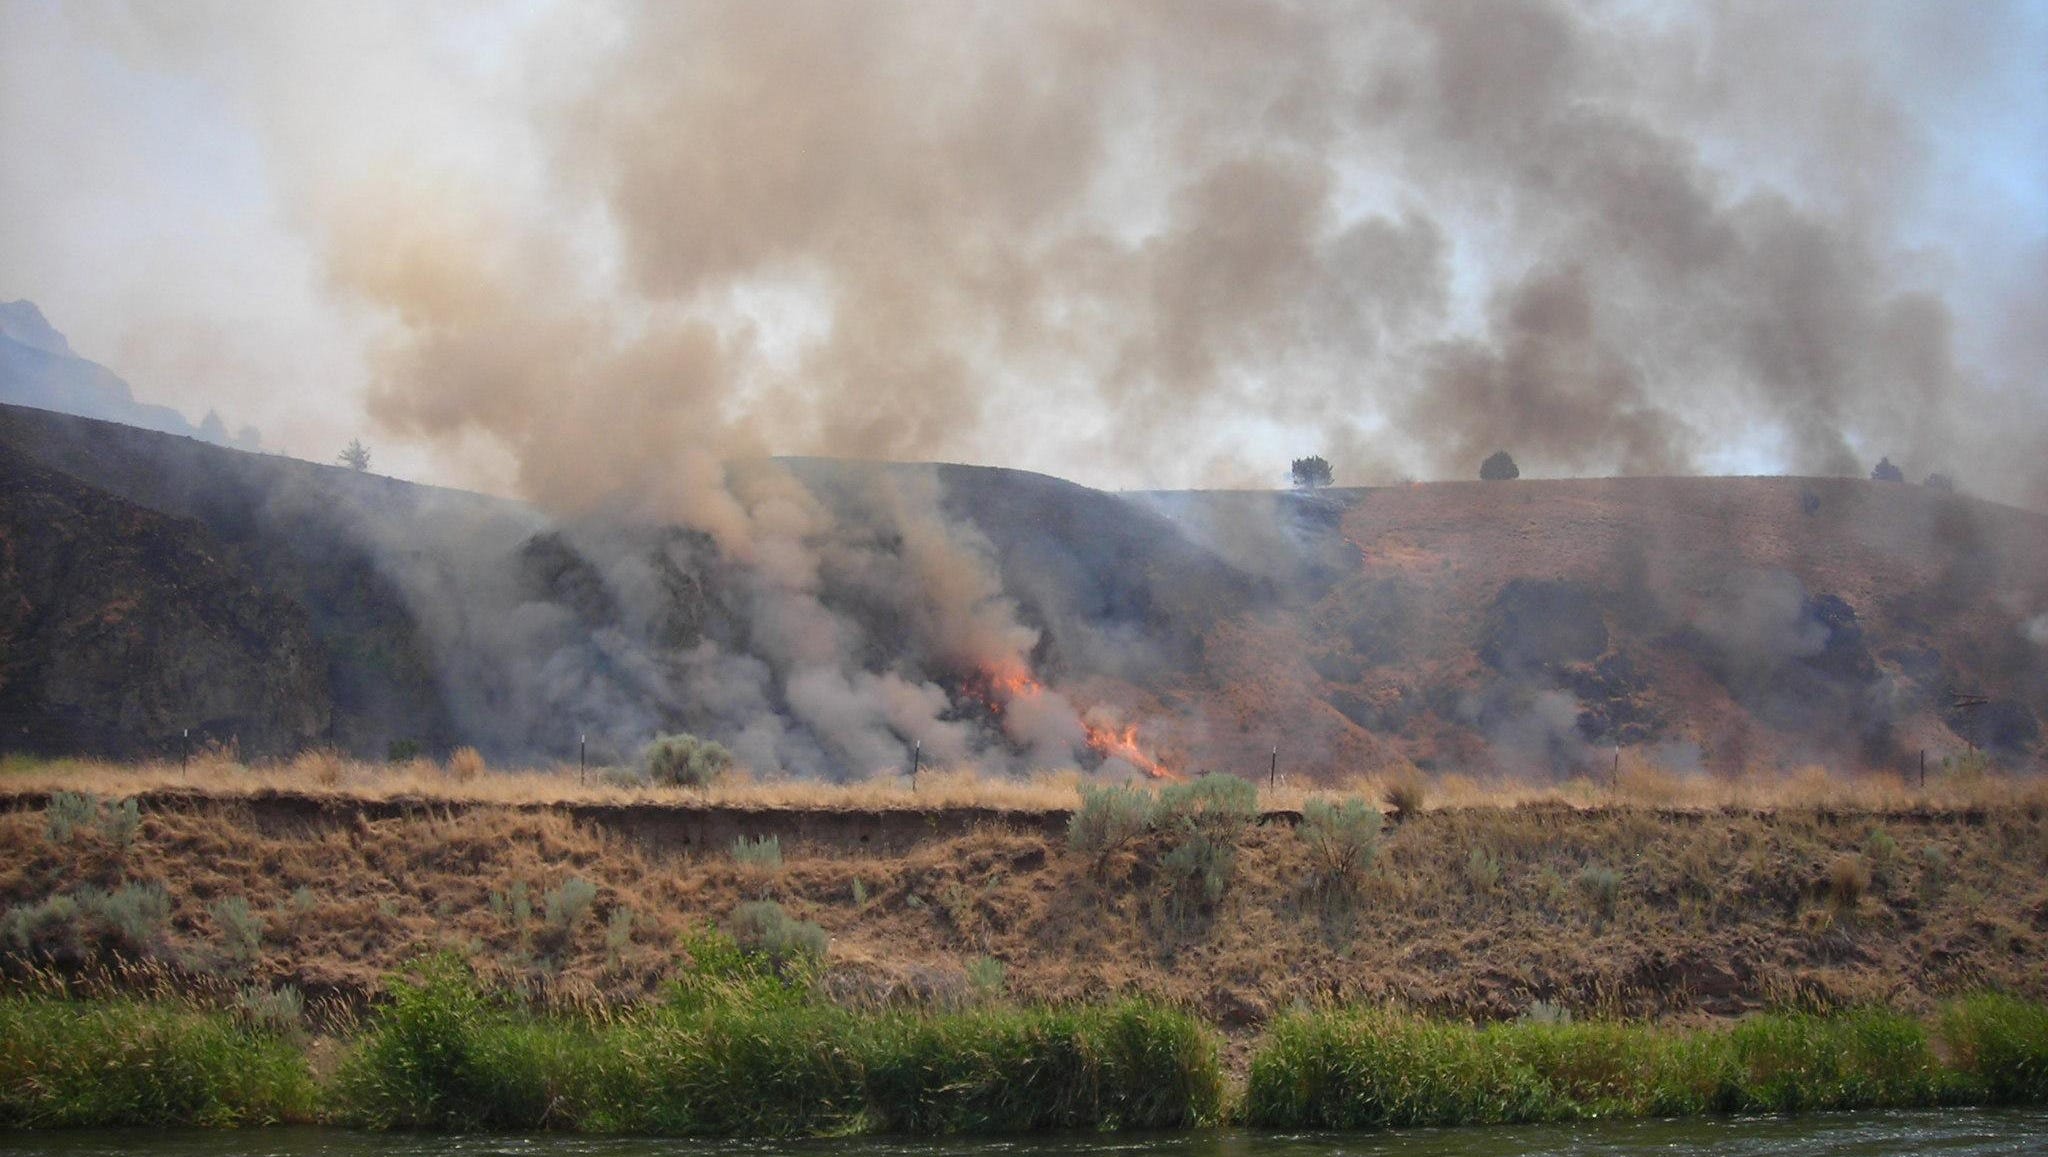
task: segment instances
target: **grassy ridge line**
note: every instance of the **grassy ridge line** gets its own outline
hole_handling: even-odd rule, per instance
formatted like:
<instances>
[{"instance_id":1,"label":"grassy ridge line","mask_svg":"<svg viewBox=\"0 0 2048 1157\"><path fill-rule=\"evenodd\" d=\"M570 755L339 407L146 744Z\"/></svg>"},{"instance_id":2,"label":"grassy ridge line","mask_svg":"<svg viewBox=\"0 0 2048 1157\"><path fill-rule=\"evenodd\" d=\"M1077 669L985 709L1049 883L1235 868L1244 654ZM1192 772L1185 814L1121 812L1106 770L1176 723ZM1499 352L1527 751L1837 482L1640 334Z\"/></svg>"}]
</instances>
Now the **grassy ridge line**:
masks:
<instances>
[{"instance_id":1,"label":"grassy ridge line","mask_svg":"<svg viewBox=\"0 0 2048 1157\"><path fill-rule=\"evenodd\" d=\"M1508 1023L1481 1027L1372 1012L1302 1013L1277 1021L1253 1059L1242 1112L1245 1123L1263 1127L1352 1129L1368 1127L1556 1122L1587 1119L2048 1102L2048 1007L1994 994L1957 1000L1945 1009L1932 1034L1919 1020L1872 1008L1835 1015L1763 1014L1720 1028L1684 1029L1637 1025Z\"/></svg>"}]
</instances>

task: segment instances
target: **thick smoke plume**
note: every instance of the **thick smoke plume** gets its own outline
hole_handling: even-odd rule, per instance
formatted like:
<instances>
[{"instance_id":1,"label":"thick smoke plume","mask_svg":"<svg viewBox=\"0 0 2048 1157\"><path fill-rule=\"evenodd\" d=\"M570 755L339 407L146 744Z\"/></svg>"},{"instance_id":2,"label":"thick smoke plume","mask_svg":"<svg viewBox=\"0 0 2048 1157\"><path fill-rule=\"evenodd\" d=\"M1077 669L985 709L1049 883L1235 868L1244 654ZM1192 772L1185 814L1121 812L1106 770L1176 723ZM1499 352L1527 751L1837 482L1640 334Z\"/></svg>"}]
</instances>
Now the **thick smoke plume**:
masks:
<instances>
[{"instance_id":1,"label":"thick smoke plume","mask_svg":"<svg viewBox=\"0 0 2048 1157\"><path fill-rule=\"evenodd\" d=\"M140 39L182 66L234 78L276 136L277 180L322 248L333 287L386 315L370 411L394 433L506 448L529 495L578 508L629 489L654 511L743 538L742 515L718 485L716 461L766 452L985 461L1147 486L1271 481L1275 432L1321 441L1342 478L1463 477L1504 444L1530 473L1680 473L1728 467L1856 474L1887 453L1915 479L1941 469L1992 498L2048 504L2048 479L2032 450L2042 430L2043 209L1998 198L2013 174L1970 175L1965 128L1996 123L2008 99L2038 110L2026 6L1642 6L1477 0L1364 6L1219 1L1189 4L659 3L568 7L515 25L495 58L513 148L435 156L401 134L354 141L348 118L417 81L372 68L354 107L309 91L320 70L362 69L306 42L350 34L281 10L226 20L145 10ZM408 18L378 10L353 23L389 36Z\"/></svg>"},{"instance_id":2,"label":"thick smoke plume","mask_svg":"<svg viewBox=\"0 0 2048 1157\"><path fill-rule=\"evenodd\" d=\"M581 535L610 591L660 591L646 543L601 551L610 528L670 524L694 533L673 576L727 567L738 629L541 667L572 681L596 661L712 728L762 767L868 770L898 762L906 739L945 760L987 757L987 725L961 717L956 680L971 671L1031 670L1046 638L999 580L988 548L912 473L821 496L771 454L1026 465L1100 483L1270 485L1277 439L1313 439L1344 481L1470 476L1487 452L1510 447L1526 473L1859 472L1884 453L1916 477L1958 474L1965 490L2048 507L2040 223L1986 224L1948 201L1954 148L1941 134L2028 71L2025 6L1874 7L1574 3L622 3L513 20L489 54L512 148L432 151L407 134L364 141L409 79L392 64L328 47L333 17L292 8L142 11L113 22L121 50L165 68L222 78L275 146L268 160L294 226L314 241L328 294L375 319L368 413L391 436L442 447L451 462L501 455L518 490ZM1069 758L1073 711L1012 713L1005 752ZM515 636L476 655L587 648L605 638L512 617L490 627ZM344 49L363 28L431 40L409 8L376 9L339 24Z\"/></svg>"}]
</instances>

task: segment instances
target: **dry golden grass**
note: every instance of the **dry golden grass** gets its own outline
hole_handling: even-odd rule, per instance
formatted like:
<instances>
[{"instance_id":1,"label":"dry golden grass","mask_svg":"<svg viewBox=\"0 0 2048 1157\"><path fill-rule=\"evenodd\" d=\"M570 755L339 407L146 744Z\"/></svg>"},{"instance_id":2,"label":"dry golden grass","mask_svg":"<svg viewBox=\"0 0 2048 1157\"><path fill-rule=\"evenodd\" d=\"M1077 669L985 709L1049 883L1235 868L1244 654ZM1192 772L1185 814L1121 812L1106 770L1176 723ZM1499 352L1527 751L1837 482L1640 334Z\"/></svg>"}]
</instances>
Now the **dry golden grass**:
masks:
<instances>
[{"instance_id":1,"label":"dry golden grass","mask_svg":"<svg viewBox=\"0 0 2048 1157\"><path fill-rule=\"evenodd\" d=\"M1630 1016L1723 1013L1775 1001L1929 1003L1945 993L1992 984L2043 994L2039 962L2048 903L2048 813L2021 807L1891 816L1805 809L1674 814L1648 808L1464 807L1453 796L1388 829L1349 906L1331 908L1313 891L1312 849L1283 823L1252 828L1220 902L1186 908L1160 880L1165 837L1149 836L1118 852L1103 872L1057 837L993 825L931 836L894 850L786 839L779 870L737 862L724 841L685 845L551 810L416 808L372 818L342 810L308 816L226 798L151 804L131 845L91 828L55 841L35 808L0 815L0 911L88 887L157 881L170 891L172 910L158 959L176 964L170 982L243 980L223 973L216 904L239 896L264 924L254 979L344 998L374 992L388 972L424 950L458 951L495 980L547 1001L633 1002L660 992L688 927L727 919L742 901L769 898L831 935L829 991L850 1003L949 998L967 990L966 966L982 956L1002 961L1013 996L1062 1002L1141 992L1200 1009L1235 1031L1301 1000L1385 1002L1457 1016L1510 1017L1537 1000ZM594 907L564 927L548 920L548 897L575 879L594 886Z\"/></svg>"},{"instance_id":2,"label":"dry golden grass","mask_svg":"<svg viewBox=\"0 0 2048 1157\"><path fill-rule=\"evenodd\" d=\"M409 797L496 804L657 803L764 808L921 811L960 808L1068 810L1078 806L1080 787L1093 779L1078 769L1042 772L1026 778L983 775L973 769L925 770L913 784L903 775L846 783L734 773L707 789L628 785L599 768L494 769L472 748L461 748L443 765L422 758L394 765L350 760L331 750L315 749L287 761L245 764L229 753L211 752L183 767L173 762L122 763L85 759L0 756L0 793L66 790L117 798L158 790L194 790L222 796L293 792L375 800ZM1546 805L1580 808L1633 807L1687 811L1807 809L1862 811L2048 806L2048 778L1999 775L1967 763L1954 771L1930 770L1925 786L1893 774L1840 775L1813 764L1788 773L1754 772L1734 778L1676 771L1637 759L1623 759L1618 775L1549 782L1450 773L1430 777L1404 765L1331 783L1288 779L1259 787L1262 808L1297 811L1308 798L1359 798L1384 811L1398 810L1390 800L1420 798L1420 811Z\"/></svg>"}]
</instances>

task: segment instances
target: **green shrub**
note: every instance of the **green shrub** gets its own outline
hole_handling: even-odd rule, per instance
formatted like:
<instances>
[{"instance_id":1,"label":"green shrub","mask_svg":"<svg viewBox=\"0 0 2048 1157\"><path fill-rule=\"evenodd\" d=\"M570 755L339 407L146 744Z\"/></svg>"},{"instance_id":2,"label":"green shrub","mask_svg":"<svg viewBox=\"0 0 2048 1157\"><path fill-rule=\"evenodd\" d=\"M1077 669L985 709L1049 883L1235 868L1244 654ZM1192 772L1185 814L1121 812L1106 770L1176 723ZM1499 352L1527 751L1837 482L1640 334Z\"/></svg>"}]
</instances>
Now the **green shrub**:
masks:
<instances>
[{"instance_id":1,"label":"green shrub","mask_svg":"<svg viewBox=\"0 0 2048 1157\"><path fill-rule=\"evenodd\" d=\"M101 810L95 823L103 838L124 850L131 845L140 825L139 803L131 797L117 803L108 803Z\"/></svg>"},{"instance_id":2,"label":"green shrub","mask_svg":"<svg viewBox=\"0 0 2048 1157\"><path fill-rule=\"evenodd\" d=\"M738 838L732 848L732 855L735 861L746 867L765 870L778 870L782 867L783 859L778 837L771 835L752 840L743 836Z\"/></svg>"},{"instance_id":3,"label":"green shrub","mask_svg":"<svg viewBox=\"0 0 2048 1157\"><path fill-rule=\"evenodd\" d=\"M580 877L571 877L558 888L549 890L544 894L544 923L549 930L557 935L566 937L572 933L593 905L598 890L595 885Z\"/></svg>"},{"instance_id":4,"label":"green shrub","mask_svg":"<svg viewBox=\"0 0 2048 1157\"><path fill-rule=\"evenodd\" d=\"M345 1062L337 1078L337 1091L346 1121L373 1128L463 1128L493 1123L487 1101L488 1084L480 1038L491 1011L465 964L444 955L426 960L391 981L388 987L389 1003L375 1018L373 1029Z\"/></svg>"},{"instance_id":5,"label":"green shrub","mask_svg":"<svg viewBox=\"0 0 2048 1157\"><path fill-rule=\"evenodd\" d=\"M209 908L220 935L220 948L223 960L232 967L246 969L252 966L260 955L265 922L254 913L244 897L234 896L218 900Z\"/></svg>"},{"instance_id":6,"label":"green shrub","mask_svg":"<svg viewBox=\"0 0 2048 1157\"><path fill-rule=\"evenodd\" d=\"M1475 893L1487 893L1495 889L1503 879L1504 869L1500 860L1487 849L1475 846L1469 853L1465 867L1466 880Z\"/></svg>"},{"instance_id":7,"label":"green shrub","mask_svg":"<svg viewBox=\"0 0 2048 1157\"><path fill-rule=\"evenodd\" d=\"M294 1046L275 1036L245 1032L229 1015L197 1012L176 1004L147 1004L133 1001L71 1002L20 996L0 997L0 1128L226 1125L259 1124L310 1118L314 1088L304 1059Z\"/></svg>"},{"instance_id":8,"label":"green shrub","mask_svg":"<svg viewBox=\"0 0 2048 1157\"><path fill-rule=\"evenodd\" d=\"M246 985L236 995L231 1011L238 1022L252 1031L295 1038L300 1034L303 1022L304 1005L302 993L296 986L286 984L273 989L258 985Z\"/></svg>"},{"instance_id":9,"label":"green shrub","mask_svg":"<svg viewBox=\"0 0 2048 1157\"><path fill-rule=\"evenodd\" d=\"M1258 816L1256 790L1251 783L1233 776L1210 774L1188 782L1169 784L1160 791L1153 824L1165 839L1165 851L1157 866L1168 884L1178 907L1195 900L1212 905L1222 896L1234 874L1237 851L1244 834Z\"/></svg>"},{"instance_id":10,"label":"green shrub","mask_svg":"<svg viewBox=\"0 0 2048 1157\"><path fill-rule=\"evenodd\" d=\"M1297 834L1305 846L1311 870L1310 889L1327 899L1354 896L1378 853L1383 815L1362 800L1352 799L1336 802L1312 798L1304 803Z\"/></svg>"},{"instance_id":11,"label":"green shrub","mask_svg":"<svg viewBox=\"0 0 2048 1157\"><path fill-rule=\"evenodd\" d=\"M780 970L768 955L743 949L734 937L707 924L681 936L680 944L688 960L669 987L669 1006L686 1012L699 1011L712 1006L741 1005L751 1007L800 1004L809 1000L813 970L804 966Z\"/></svg>"},{"instance_id":12,"label":"green shrub","mask_svg":"<svg viewBox=\"0 0 2048 1157\"><path fill-rule=\"evenodd\" d=\"M157 949L170 915L170 896L160 884L127 884L111 892L89 887L11 909L0 920L0 945L23 956L53 958L79 957L101 949L132 958L147 956Z\"/></svg>"},{"instance_id":13,"label":"green shrub","mask_svg":"<svg viewBox=\"0 0 2048 1157\"><path fill-rule=\"evenodd\" d=\"M171 910L170 896L162 885L154 883L126 884L108 893L84 888L78 893L80 906L118 950L137 957L155 949L168 924Z\"/></svg>"},{"instance_id":14,"label":"green shrub","mask_svg":"<svg viewBox=\"0 0 2048 1157\"><path fill-rule=\"evenodd\" d=\"M1579 886L1599 919L1605 920L1613 917L1621 892L1622 878L1616 870L1598 865L1588 865L1581 870L1578 879Z\"/></svg>"},{"instance_id":15,"label":"green shrub","mask_svg":"<svg viewBox=\"0 0 2048 1157\"><path fill-rule=\"evenodd\" d=\"M1150 793L1123 785L1096 787L1084 785L1080 789L1080 805L1069 820L1068 839L1070 847L1090 859L1094 869L1098 872L1112 854L1134 842L1151 827L1157 802Z\"/></svg>"},{"instance_id":16,"label":"green shrub","mask_svg":"<svg viewBox=\"0 0 2048 1157\"><path fill-rule=\"evenodd\" d=\"M1006 967L1002 961L989 956L980 956L969 962L965 970L969 981L980 995L989 998L1000 996L1004 988L1006 976Z\"/></svg>"},{"instance_id":17,"label":"green shrub","mask_svg":"<svg viewBox=\"0 0 2048 1157\"><path fill-rule=\"evenodd\" d=\"M54 843L68 843L76 831L93 823L99 813L99 802L93 794L59 791L52 794L46 809L46 830L49 840Z\"/></svg>"},{"instance_id":18,"label":"green shrub","mask_svg":"<svg viewBox=\"0 0 2048 1157\"><path fill-rule=\"evenodd\" d=\"M756 901L740 904L731 917L732 938L743 951L764 956L778 968L790 965L807 965L822 961L828 950L828 937L822 928L814 922L796 920L788 916L777 902Z\"/></svg>"},{"instance_id":19,"label":"green shrub","mask_svg":"<svg viewBox=\"0 0 2048 1157\"><path fill-rule=\"evenodd\" d=\"M658 736L646 749L643 760L649 779L659 786L704 788L714 783L729 770L733 762L732 754L723 745L688 734Z\"/></svg>"}]
</instances>

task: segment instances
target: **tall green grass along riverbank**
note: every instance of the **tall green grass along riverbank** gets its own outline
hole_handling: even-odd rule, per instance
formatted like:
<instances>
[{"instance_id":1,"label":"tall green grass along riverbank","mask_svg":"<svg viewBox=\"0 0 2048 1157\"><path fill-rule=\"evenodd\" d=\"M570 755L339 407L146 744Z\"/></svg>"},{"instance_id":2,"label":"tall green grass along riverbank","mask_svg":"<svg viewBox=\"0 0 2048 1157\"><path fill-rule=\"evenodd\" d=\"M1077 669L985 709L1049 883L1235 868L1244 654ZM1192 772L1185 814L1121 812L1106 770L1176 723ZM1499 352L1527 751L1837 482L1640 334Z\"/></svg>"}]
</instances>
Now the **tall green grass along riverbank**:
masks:
<instances>
[{"instance_id":1,"label":"tall green grass along riverbank","mask_svg":"<svg viewBox=\"0 0 2048 1157\"><path fill-rule=\"evenodd\" d=\"M699 948L699 967L666 1004L605 1020L542 1017L492 1001L456 964L434 963L395 983L393 1000L341 1071L331 1098L336 1119L369 1127L569 1129L596 1132L769 1136L879 1132L960 1133L1054 1129L1187 1128L1219 1119L1222 1082L1213 1035L1186 1013L1136 1001L1080 1009L1026 1009L998 1006L947 1013L857 1013L813 1000L801 960L773 962Z\"/></svg>"},{"instance_id":2,"label":"tall green grass along riverbank","mask_svg":"<svg viewBox=\"0 0 2048 1157\"><path fill-rule=\"evenodd\" d=\"M207 1011L182 1001L68 1000L44 994L0 997L0 1126L237 1125L310 1120L369 1128L503 1129L682 1135L769 1136L1187 1128L1226 1120L1289 1129L1538 1122L1588 1118L2048 1102L2048 1006L1990 994L1956 1000L1928 1022L1877 1009L1827 1015L1767 1014L1708 1028L1552 1021L1476 1026L1381 1012L1298 1013L1276 1021L1254 1055L1243 1099L1227 1106L1214 1033L1186 1013L1138 1000L1084 1008L1016 1008L999 1003L953 1011L851 1011L818 998L808 957L742 953L711 934L693 944L693 968L660 1005L612 1013L546 1014L482 988L459 962L432 959L393 979L389 1001L367 1020L323 1082L311 1075L304 1031L274 1019Z\"/></svg>"},{"instance_id":3,"label":"tall green grass along riverbank","mask_svg":"<svg viewBox=\"0 0 2048 1157\"><path fill-rule=\"evenodd\" d=\"M1592 1118L2048 1102L2048 1007L1993 994L1952 1002L1933 1027L1893 1012L1871 1009L1830 1015L1762 1014L1720 1027L1693 1029L1641 1025L1519 1022L1485 1026L1436 1022L1393 1013L1345 1011L1291 1015L1275 1023L1253 1060L1242 1113L1245 1123L1263 1127L1355 1129L1364 1127L1548 1122Z\"/></svg>"},{"instance_id":4,"label":"tall green grass along riverbank","mask_svg":"<svg viewBox=\"0 0 2048 1157\"><path fill-rule=\"evenodd\" d=\"M0 1127L239 1125L313 1120L315 1113L315 1087L300 1047L283 1035L243 1024L226 1013L198 1010L175 1002L69 1001L43 996L0 996Z\"/></svg>"}]
</instances>

